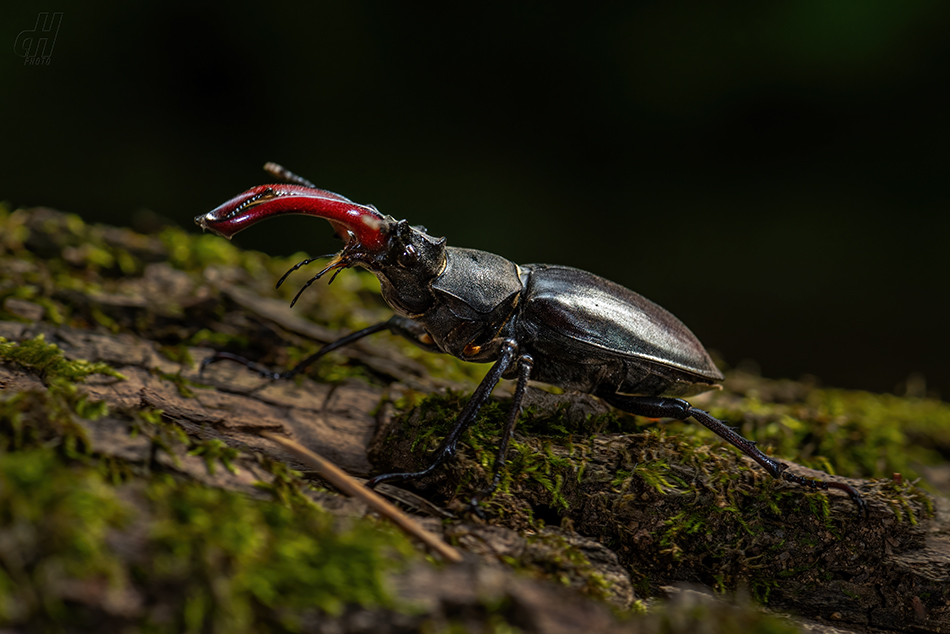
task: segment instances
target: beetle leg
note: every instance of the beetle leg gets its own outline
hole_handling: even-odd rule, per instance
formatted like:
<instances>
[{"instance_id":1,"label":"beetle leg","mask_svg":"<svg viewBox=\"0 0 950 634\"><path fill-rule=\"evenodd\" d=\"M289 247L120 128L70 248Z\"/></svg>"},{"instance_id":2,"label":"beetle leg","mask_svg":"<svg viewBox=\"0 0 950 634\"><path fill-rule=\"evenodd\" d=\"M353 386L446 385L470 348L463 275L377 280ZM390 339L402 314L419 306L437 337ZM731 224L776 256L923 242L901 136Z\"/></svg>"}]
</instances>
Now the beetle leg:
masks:
<instances>
[{"instance_id":1,"label":"beetle leg","mask_svg":"<svg viewBox=\"0 0 950 634\"><path fill-rule=\"evenodd\" d=\"M602 398L613 405L632 414L654 418L671 418L684 421L691 416L719 436L733 445L758 463L773 477L786 480L800 485L822 490L837 489L847 493L857 507L859 518L868 514L867 504L858 492L848 484L807 478L788 472L788 465L766 455L757 448L755 442L743 438L735 429L728 426L705 411L693 407L687 402L681 399L660 397L642 397L613 394Z\"/></svg>"},{"instance_id":2,"label":"beetle leg","mask_svg":"<svg viewBox=\"0 0 950 634\"><path fill-rule=\"evenodd\" d=\"M507 450L518 418L522 410L522 403L528 382L535 362L530 355L524 355L518 358L518 379L503 433L500 440L493 467L493 477L489 486L476 494L470 502L470 507L476 509L480 501L488 497L496 490L501 478L501 470L506 463Z\"/></svg>"},{"instance_id":3,"label":"beetle leg","mask_svg":"<svg viewBox=\"0 0 950 634\"><path fill-rule=\"evenodd\" d=\"M431 473L455 455L460 437L475 421L478 413L505 372L517 358L517 343L510 339L502 344L500 356L484 378L459 416L453 428L433 453L433 461L429 466L419 472L381 474L366 482L366 486L373 488L383 482L400 482L417 479Z\"/></svg>"},{"instance_id":4,"label":"beetle leg","mask_svg":"<svg viewBox=\"0 0 950 634\"><path fill-rule=\"evenodd\" d=\"M207 366L222 360L228 360L244 365L249 369L258 373L261 377L273 380L287 379L293 377L307 369L310 365L326 354L369 335L394 328L393 322L402 318L394 317L394 318L354 332L328 344L306 359L285 372L275 372L262 365L235 354L224 352L218 352L202 361L199 373L203 372Z\"/></svg>"},{"instance_id":5,"label":"beetle leg","mask_svg":"<svg viewBox=\"0 0 950 634\"><path fill-rule=\"evenodd\" d=\"M199 370L199 376L207 366L222 360L234 361L270 380L278 380L291 378L301 373L320 358L333 351L369 335L387 330L412 342L426 350L438 353L442 352L421 325L408 318L396 315L385 321L352 333L325 345L315 353L289 370L282 372L276 372L261 364L252 361L242 356L227 352L218 352L202 361Z\"/></svg>"},{"instance_id":6,"label":"beetle leg","mask_svg":"<svg viewBox=\"0 0 950 634\"><path fill-rule=\"evenodd\" d=\"M483 495L491 494L497 486L500 480L500 471L506 462L506 453L519 415L522 409L522 403L526 389L534 364L533 358L529 355L524 355L519 358L518 375L518 380L503 434L500 441L493 469L493 481L489 488Z\"/></svg>"}]
</instances>

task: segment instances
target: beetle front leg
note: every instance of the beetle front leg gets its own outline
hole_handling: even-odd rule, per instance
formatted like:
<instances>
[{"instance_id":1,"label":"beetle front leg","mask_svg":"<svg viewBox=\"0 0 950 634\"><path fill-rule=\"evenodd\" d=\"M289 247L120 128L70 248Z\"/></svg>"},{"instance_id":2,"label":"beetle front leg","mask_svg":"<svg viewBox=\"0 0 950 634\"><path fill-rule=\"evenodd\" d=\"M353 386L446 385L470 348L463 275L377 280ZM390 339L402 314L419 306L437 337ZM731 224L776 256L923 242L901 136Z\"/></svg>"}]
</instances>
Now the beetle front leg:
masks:
<instances>
[{"instance_id":1,"label":"beetle front leg","mask_svg":"<svg viewBox=\"0 0 950 634\"><path fill-rule=\"evenodd\" d=\"M282 372L275 372L264 366L239 355L227 352L218 352L202 361L199 372L203 372L207 366L222 360L232 361L240 364L257 373L262 377L271 380L289 379L301 373L322 357L331 352L365 337L369 335L388 330L409 340L424 349L435 352L439 352L421 326L406 318L398 316L394 316L388 320L352 333L325 345L315 353L289 370Z\"/></svg>"},{"instance_id":2,"label":"beetle front leg","mask_svg":"<svg viewBox=\"0 0 950 634\"><path fill-rule=\"evenodd\" d=\"M417 479L428 475L455 455L461 435L475 422L478 413L488 400L491 393L506 371L517 358L517 342L509 339L502 344L501 355L484 378L459 416L453 428L433 453L433 461L429 466L419 472L382 474L367 481L366 486L373 488L382 482L402 482Z\"/></svg>"},{"instance_id":3,"label":"beetle front leg","mask_svg":"<svg viewBox=\"0 0 950 634\"><path fill-rule=\"evenodd\" d=\"M788 472L788 465L766 455L757 448L755 442L747 440L730 427L707 412L693 407L683 399L659 397L642 397L618 395L604 396L607 402L629 413L652 418L671 418L685 421L690 416L753 459L775 478L782 479L804 486L820 490L837 489L847 493L858 508L858 517L867 516L868 511L866 502L854 488L847 484L807 478Z\"/></svg>"},{"instance_id":4,"label":"beetle front leg","mask_svg":"<svg viewBox=\"0 0 950 634\"><path fill-rule=\"evenodd\" d=\"M202 361L199 374L209 365L224 360L236 362L259 374L263 378L278 380L291 378L304 371L313 363L323 356L337 349L369 335L389 329L389 320L354 332L324 346L315 353L289 370L282 372L275 372L264 366L239 355L226 352L218 352Z\"/></svg>"}]
</instances>

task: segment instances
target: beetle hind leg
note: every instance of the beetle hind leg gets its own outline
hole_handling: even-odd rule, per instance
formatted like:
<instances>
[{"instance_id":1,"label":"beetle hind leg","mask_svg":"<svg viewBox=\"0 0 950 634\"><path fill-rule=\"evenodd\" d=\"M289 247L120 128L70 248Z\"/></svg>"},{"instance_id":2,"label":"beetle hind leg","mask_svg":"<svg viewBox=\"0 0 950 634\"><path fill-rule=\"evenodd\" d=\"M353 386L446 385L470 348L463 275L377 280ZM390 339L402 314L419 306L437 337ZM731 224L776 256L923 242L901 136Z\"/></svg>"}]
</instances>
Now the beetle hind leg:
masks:
<instances>
[{"instance_id":1,"label":"beetle hind leg","mask_svg":"<svg viewBox=\"0 0 950 634\"><path fill-rule=\"evenodd\" d=\"M867 504L859 493L848 484L808 478L788 472L788 465L769 457L758 449L755 442L744 438L733 428L703 410L692 407L689 403L682 399L663 397L644 397L614 394L602 397L605 401L628 413L653 418L670 418L684 421L691 417L740 450L754 460L774 477L817 490L837 489L846 493L857 507L859 517L868 513Z\"/></svg>"}]
</instances>

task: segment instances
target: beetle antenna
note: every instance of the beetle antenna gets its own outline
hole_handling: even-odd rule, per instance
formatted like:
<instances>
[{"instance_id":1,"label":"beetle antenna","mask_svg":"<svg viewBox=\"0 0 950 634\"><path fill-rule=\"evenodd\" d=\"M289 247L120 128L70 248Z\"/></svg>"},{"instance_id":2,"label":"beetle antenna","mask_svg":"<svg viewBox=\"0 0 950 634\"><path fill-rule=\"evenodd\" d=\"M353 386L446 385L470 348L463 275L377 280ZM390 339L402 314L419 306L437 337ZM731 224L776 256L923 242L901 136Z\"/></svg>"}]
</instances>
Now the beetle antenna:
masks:
<instances>
[{"instance_id":1,"label":"beetle antenna","mask_svg":"<svg viewBox=\"0 0 950 634\"><path fill-rule=\"evenodd\" d=\"M298 292L290 303L290 307L292 308L298 300L302 293L323 275L323 270L321 273L319 273L306 282L306 283Z\"/></svg>"},{"instance_id":2,"label":"beetle antenna","mask_svg":"<svg viewBox=\"0 0 950 634\"><path fill-rule=\"evenodd\" d=\"M264 170L274 176L288 182L313 189L318 189L314 183L288 170L279 164L272 162L267 162L264 166Z\"/></svg>"},{"instance_id":3,"label":"beetle antenna","mask_svg":"<svg viewBox=\"0 0 950 634\"><path fill-rule=\"evenodd\" d=\"M275 288L279 288L290 274L303 266L307 265L317 260L332 257L336 255L336 252L324 255L308 258L298 263L288 270L277 282Z\"/></svg>"},{"instance_id":4,"label":"beetle antenna","mask_svg":"<svg viewBox=\"0 0 950 634\"><path fill-rule=\"evenodd\" d=\"M352 258L351 254L343 255L341 252L324 268L309 280L306 283L298 292L289 306L293 307L303 292L324 275L330 271L336 269L336 271L330 280L330 284L341 271L349 266Z\"/></svg>"}]
</instances>

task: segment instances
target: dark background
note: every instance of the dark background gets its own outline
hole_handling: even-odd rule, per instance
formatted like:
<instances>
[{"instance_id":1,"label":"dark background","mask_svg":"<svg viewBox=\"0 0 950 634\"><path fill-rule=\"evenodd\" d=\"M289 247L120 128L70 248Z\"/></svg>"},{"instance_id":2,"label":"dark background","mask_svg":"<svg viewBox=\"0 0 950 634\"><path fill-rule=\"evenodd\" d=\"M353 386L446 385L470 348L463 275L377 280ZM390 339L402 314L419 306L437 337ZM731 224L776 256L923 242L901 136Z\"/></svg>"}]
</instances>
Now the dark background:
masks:
<instances>
[{"instance_id":1,"label":"dark background","mask_svg":"<svg viewBox=\"0 0 950 634\"><path fill-rule=\"evenodd\" d=\"M145 209L197 231L190 220L250 186L269 181L259 167L274 160L323 186L449 237L450 244L491 250L518 262L552 262L585 268L631 287L673 311L731 365L753 358L768 377L816 375L826 384L901 393L911 375L913 390L950 396L947 278L950 4L937 0L795 0L762 3L622 2L581 9L579 3L485 3L448 8L435 4L411 7L388 1L260 3L214 7L184 2L108 3L27 1L0 9L0 140L0 199L14 205L46 205L117 225L139 222ZM333 250L329 228L311 219L284 218L265 223L235 240L243 246L282 254ZM14 48L19 32L34 28L39 11L64 13L49 65L26 67Z\"/></svg>"}]
</instances>

